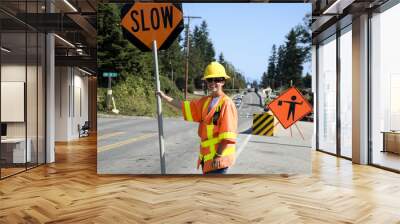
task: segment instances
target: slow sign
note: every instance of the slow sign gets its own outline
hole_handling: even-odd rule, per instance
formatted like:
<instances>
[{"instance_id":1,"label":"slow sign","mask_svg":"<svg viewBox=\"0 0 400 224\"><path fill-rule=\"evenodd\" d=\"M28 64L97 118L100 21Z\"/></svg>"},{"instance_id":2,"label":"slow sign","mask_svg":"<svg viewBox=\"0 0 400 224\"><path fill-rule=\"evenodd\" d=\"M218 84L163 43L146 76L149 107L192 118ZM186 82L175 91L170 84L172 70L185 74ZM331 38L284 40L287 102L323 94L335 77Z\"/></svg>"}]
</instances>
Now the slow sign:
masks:
<instances>
[{"instance_id":1,"label":"slow sign","mask_svg":"<svg viewBox=\"0 0 400 224\"><path fill-rule=\"evenodd\" d=\"M184 28L182 8L181 4L175 3L148 3L138 2L131 4L126 4L122 9L121 13L122 17L121 24L124 34L128 39L132 43L142 51L152 51L152 42L157 40L157 46L159 50L167 49L170 45Z\"/></svg>"}]
</instances>

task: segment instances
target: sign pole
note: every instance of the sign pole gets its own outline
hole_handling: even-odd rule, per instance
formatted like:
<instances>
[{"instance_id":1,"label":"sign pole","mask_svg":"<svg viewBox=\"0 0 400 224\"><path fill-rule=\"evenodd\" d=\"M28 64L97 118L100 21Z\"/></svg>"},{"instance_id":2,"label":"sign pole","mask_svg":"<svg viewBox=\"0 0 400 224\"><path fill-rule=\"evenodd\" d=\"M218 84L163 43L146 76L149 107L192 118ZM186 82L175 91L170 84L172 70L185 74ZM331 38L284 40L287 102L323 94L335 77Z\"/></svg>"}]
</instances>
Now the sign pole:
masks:
<instances>
[{"instance_id":1,"label":"sign pole","mask_svg":"<svg viewBox=\"0 0 400 224\"><path fill-rule=\"evenodd\" d=\"M160 156L161 170L161 174L166 174L165 159L164 136L163 131L162 107L161 100L161 99L159 95L157 95L157 112L158 124L159 136ZM153 51L154 71L156 78L156 89L158 93L160 90L159 70L158 65L157 47L157 43L156 40L153 40L152 51Z\"/></svg>"},{"instance_id":2,"label":"sign pole","mask_svg":"<svg viewBox=\"0 0 400 224\"><path fill-rule=\"evenodd\" d=\"M110 110L111 110L111 105L112 89L111 87L112 79L110 75L108 77L108 83L107 98L107 109Z\"/></svg>"},{"instance_id":3,"label":"sign pole","mask_svg":"<svg viewBox=\"0 0 400 224\"><path fill-rule=\"evenodd\" d=\"M296 123L293 125L295 125L303 140L305 140L305 139L301 131Z\"/></svg>"}]
</instances>

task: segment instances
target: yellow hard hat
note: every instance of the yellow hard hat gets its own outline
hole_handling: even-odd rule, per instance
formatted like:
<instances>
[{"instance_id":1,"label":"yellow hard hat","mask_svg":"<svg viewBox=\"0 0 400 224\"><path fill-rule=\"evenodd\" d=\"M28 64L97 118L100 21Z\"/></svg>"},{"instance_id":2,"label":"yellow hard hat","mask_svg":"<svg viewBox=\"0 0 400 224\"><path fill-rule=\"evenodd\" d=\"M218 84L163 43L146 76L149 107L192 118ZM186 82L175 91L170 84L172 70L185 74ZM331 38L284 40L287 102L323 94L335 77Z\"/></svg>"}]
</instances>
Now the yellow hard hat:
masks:
<instances>
[{"instance_id":1,"label":"yellow hard hat","mask_svg":"<svg viewBox=\"0 0 400 224\"><path fill-rule=\"evenodd\" d=\"M218 78L222 77L226 79L227 79L231 78L226 74L225 69L221 64L215 61L213 62L212 62L206 67L203 78L202 79L204 80L208 78Z\"/></svg>"}]
</instances>

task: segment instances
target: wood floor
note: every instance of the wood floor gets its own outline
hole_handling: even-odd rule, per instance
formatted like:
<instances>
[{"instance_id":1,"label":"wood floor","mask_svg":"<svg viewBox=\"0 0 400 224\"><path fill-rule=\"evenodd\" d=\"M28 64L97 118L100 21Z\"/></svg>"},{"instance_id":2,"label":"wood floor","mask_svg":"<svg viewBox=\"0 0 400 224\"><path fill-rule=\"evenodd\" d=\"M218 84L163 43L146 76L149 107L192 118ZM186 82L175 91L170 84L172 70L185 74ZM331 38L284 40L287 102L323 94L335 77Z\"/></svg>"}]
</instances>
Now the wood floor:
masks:
<instances>
[{"instance_id":1,"label":"wood floor","mask_svg":"<svg viewBox=\"0 0 400 224\"><path fill-rule=\"evenodd\" d=\"M0 181L0 223L173 223L329 223L400 223L400 175L372 167L353 165L348 161L317 152L313 153L313 174L309 176L238 176L216 177L186 176L97 176L96 171L96 142L94 136L78 142L57 145L56 163L40 167Z\"/></svg>"}]
</instances>

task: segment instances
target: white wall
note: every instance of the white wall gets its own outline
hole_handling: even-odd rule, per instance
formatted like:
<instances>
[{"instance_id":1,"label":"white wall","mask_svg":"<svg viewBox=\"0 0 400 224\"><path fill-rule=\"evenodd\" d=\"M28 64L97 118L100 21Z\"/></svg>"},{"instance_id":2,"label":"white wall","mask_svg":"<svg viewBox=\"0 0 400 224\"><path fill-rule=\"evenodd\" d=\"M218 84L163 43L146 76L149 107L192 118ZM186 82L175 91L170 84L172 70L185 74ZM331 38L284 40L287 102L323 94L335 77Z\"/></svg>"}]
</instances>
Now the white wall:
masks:
<instances>
[{"instance_id":1,"label":"white wall","mask_svg":"<svg viewBox=\"0 0 400 224\"><path fill-rule=\"evenodd\" d=\"M88 119L88 78L81 72L78 69L70 67L56 67L56 83L55 106L56 132L55 141L70 141L79 137L78 128L78 124L83 125Z\"/></svg>"},{"instance_id":2,"label":"white wall","mask_svg":"<svg viewBox=\"0 0 400 224\"><path fill-rule=\"evenodd\" d=\"M25 82L25 75L26 73L25 68L26 70L25 64L21 65L15 64L3 64L1 67L2 82L3 81L20 81Z\"/></svg>"},{"instance_id":3,"label":"white wall","mask_svg":"<svg viewBox=\"0 0 400 224\"><path fill-rule=\"evenodd\" d=\"M69 73L69 69L66 67L56 67L55 70L55 141L68 141L69 137L68 132L69 134L69 126L68 122L69 112L69 95L68 97L69 90L70 78Z\"/></svg>"},{"instance_id":4,"label":"white wall","mask_svg":"<svg viewBox=\"0 0 400 224\"><path fill-rule=\"evenodd\" d=\"M45 146L44 137L45 132L44 128L45 124L44 115L44 104L45 93L43 80L44 76L41 66L31 65L25 66L25 63L21 64L15 63L3 63L1 67L2 77L2 87L4 82L13 82L26 83L26 107L25 104L24 87L15 91L20 91L14 94L22 94L21 99L22 97L23 102L19 102L20 106L16 108L9 107L1 107L2 113L20 113L20 117L22 117L22 121L18 122L5 122L7 125L7 137L12 138L24 138L26 135L29 140L29 147L31 150L32 162L36 162L37 158L39 163L44 163L45 156L44 155ZM7 94L3 88L2 90L2 94ZM7 97L7 95L2 95L2 98ZM26 111L26 121L24 116Z\"/></svg>"},{"instance_id":5,"label":"white wall","mask_svg":"<svg viewBox=\"0 0 400 224\"><path fill-rule=\"evenodd\" d=\"M83 76L84 74L78 70L75 69L75 79L74 83L75 87L75 96L74 95L75 100L78 100L77 95L78 94L76 91L80 89L81 93L80 94L80 98L81 102L80 105L82 106L81 111L83 113L79 113L79 111L77 107L75 107L75 117L74 122L73 124L75 128L78 124L82 125L87 121L89 120L89 116L88 105L89 105L88 98L89 94L88 89L88 80L87 76ZM75 134L77 137L78 135L78 129L74 128ZM75 102L75 105L79 103Z\"/></svg>"},{"instance_id":6,"label":"white wall","mask_svg":"<svg viewBox=\"0 0 400 224\"><path fill-rule=\"evenodd\" d=\"M1 81L12 81L25 82L26 68L24 63L23 65L17 64L3 64L1 67ZM10 137L25 137L25 122L7 122L7 136ZM1 108L1 110L7 110L7 108Z\"/></svg>"}]
</instances>

